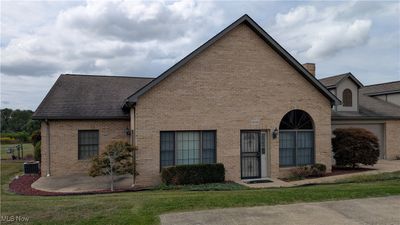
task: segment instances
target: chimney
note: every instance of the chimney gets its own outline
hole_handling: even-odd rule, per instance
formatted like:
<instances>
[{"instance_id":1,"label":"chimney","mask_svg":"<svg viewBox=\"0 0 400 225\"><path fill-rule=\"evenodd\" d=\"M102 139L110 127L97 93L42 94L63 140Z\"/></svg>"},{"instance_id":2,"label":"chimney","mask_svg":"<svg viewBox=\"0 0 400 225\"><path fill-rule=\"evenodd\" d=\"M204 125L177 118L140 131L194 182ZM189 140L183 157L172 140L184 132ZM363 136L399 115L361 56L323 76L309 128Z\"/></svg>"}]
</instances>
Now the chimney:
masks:
<instances>
[{"instance_id":1,"label":"chimney","mask_svg":"<svg viewBox=\"0 0 400 225\"><path fill-rule=\"evenodd\" d=\"M304 68L308 70L308 72L314 76L316 75L316 68L315 63L304 63L306 64L302 64Z\"/></svg>"}]
</instances>

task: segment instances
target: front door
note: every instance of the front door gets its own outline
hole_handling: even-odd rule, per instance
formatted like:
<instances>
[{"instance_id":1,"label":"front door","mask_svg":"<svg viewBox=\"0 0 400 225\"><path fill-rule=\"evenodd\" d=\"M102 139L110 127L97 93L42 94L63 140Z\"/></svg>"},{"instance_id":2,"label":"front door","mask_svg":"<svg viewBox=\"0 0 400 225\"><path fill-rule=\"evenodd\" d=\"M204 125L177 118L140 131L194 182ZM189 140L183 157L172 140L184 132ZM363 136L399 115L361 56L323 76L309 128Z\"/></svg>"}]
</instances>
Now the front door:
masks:
<instances>
[{"instance_id":1,"label":"front door","mask_svg":"<svg viewBox=\"0 0 400 225\"><path fill-rule=\"evenodd\" d=\"M261 178L261 156L260 135L260 131L241 131L241 179Z\"/></svg>"}]
</instances>

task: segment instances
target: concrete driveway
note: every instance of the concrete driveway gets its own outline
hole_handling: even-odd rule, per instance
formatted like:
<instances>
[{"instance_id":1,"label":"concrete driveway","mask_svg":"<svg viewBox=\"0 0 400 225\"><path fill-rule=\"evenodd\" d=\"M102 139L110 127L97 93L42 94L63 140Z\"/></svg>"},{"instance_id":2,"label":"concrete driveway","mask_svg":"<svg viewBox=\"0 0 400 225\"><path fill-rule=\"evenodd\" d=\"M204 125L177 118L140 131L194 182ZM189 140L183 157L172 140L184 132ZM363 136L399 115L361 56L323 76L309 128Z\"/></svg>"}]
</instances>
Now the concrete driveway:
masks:
<instances>
[{"instance_id":1,"label":"concrete driveway","mask_svg":"<svg viewBox=\"0 0 400 225\"><path fill-rule=\"evenodd\" d=\"M248 225L269 224L292 225L366 225L391 225L400 224L400 196L392 196L390 197L361 199L312 203L255 207L240 208L222 209L180 213L165 214L160 216L162 225Z\"/></svg>"}]
</instances>

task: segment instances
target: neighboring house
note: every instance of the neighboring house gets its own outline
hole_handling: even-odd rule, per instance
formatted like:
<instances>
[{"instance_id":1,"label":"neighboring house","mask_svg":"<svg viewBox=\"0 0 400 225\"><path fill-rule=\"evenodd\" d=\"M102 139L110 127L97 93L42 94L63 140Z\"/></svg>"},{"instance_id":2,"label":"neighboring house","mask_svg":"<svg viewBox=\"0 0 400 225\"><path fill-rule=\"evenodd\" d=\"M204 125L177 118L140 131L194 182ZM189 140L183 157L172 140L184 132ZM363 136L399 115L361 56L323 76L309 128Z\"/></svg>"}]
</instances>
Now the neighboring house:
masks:
<instances>
[{"instance_id":1,"label":"neighboring house","mask_svg":"<svg viewBox=\"0 0 400 225\"><path fill-rule=\"evenodd\" d=\"M342 101L342 104L333 107L332 120L332 129L351 127L356 127L368 129L376 135L379 139L380 159L394 159L400 155L400 81L365 86L350 73L347 73L321 79L320 80L324 85Z\"/></svg>"},{"instance_id":2,"label":"neighboring house","mask_svg":"<svg viewBox=\"0 0 400 225\"><path fill-rule=\"evenodd\" d=\"M155 79L145 78L106 76L61 75L34 114L34 118L42 120L42 176L50 175L59 176L78 173L87 173L91 158L99 154L112 140L121 140L128 141L138 147L136 158L138 174L136 181L138 185L154 185L160 183L160 171L163 167L182 164L213 163L217 162L224 163L226 170L226 179L236 181L244 179L286 176L291 168L298 166L319 163L325 164L330 172L331 164L331 118L332 108L340 104L340 100L314 77L313 64L308 64L304 67L298 62L246 14Z\"/></svg>"}]
</instances>

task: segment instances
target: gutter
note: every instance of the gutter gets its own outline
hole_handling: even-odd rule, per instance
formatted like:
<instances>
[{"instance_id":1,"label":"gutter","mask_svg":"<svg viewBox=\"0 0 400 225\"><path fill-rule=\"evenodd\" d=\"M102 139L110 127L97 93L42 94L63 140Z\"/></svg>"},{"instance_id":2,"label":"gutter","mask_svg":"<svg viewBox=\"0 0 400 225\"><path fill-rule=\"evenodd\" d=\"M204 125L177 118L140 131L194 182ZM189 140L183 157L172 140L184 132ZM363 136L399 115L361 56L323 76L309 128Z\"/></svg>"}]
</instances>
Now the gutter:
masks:
<instances>
[{"instance_id":1,"label":"gutter","mask_svg":"<svg viewBox=\"0 0 400 225\"><path fill-rule=\"evenodd\" d=\"M331 117L332 122L334 120L340 121L341 120L400 120L400 117L392 117L388 116L376 117L378 116L372 117L354 117L348 116L350 117Z\"/></svg>"}]
</instances>

